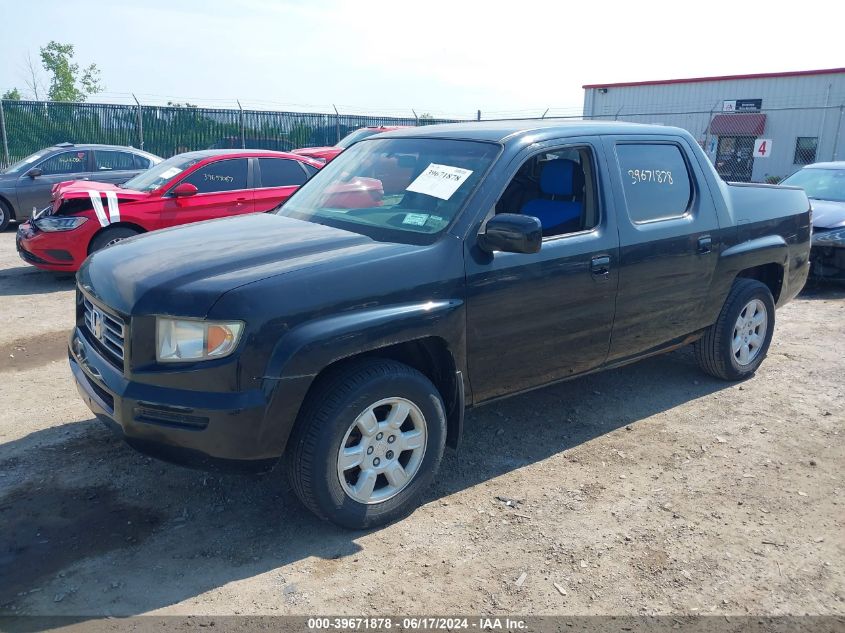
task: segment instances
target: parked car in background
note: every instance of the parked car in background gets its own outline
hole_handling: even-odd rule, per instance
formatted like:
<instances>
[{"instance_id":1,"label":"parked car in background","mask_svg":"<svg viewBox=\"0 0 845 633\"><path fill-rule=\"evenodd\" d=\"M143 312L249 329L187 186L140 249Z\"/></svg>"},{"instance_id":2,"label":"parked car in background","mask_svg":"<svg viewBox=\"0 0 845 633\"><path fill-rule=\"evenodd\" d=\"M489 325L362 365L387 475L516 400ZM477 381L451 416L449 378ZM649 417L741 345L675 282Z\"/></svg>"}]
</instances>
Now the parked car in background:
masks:
<instances>
[{"instance_id":1,"label":"parked car in background","mask_svg":"<svg viewBox=\"0 0 845 633\"><path fill-rule=\"evenodd\" d=\"M76 327L69 341L69 362L80 394L95 414L139 450L194 465L237 464L261 469L283 463L296 493L313 512L348 528L370 528L411 512L436 474L445 446L458 446L465 408L692 344L702 370L725 381L749 378L765 359L775 327L775 311L802 290L809 269L810 203L801 188L723 183L694 138L679 128L614 122L543 121L478 122L404 130L358 142L327 165L278 211L164 231L103 250L88 258L77 275ZM383 164L405 186L390 193L371 173L373 164ZM144 468L137 475L155 478L155 469Z\"/></svg>"},{"instance_id":2,"label":"parked car in background","mask_svg":"<svg viewBox=\"0 0 845 633\"><path fill-rule=\"evenodd\" d=\"M811 201L813 212L813 235L811 255L811 275L816 278L845 281L845 161L811 164L785 179L780 184L800 187L804 189Z\"/></svg>"},{"instance_id":3,"label":"parked car in background","mask_svg":"<svg viewBox=\"0 0 845 633\"><path fill-rule=\"evenodd\" d=\"M411 126L369 126L355 130L347 135L334 146L316 147L310 147L293 150L293 153L324 162L330 161L355 142L376 134L405 128Z\"/></svg>"},{"instance_id":4,"label":"parked car in background","mask_svg":"<svg viewBox=\"0 0 845 633\"><path fill-rule=\"evenodd\" d=\"M321 167L322 163L296 155L260 150L208 150L181 154L168 159L121 185L103 182L71 181L56 185L51 206L18 227L17 249L24 260L42 269L58 271L75 271L89 254L106 246L140 233L210 219L270 210L282 203L303 183Z\"/></svg>"},{"instance_id":5,"label":"parked car in background","mask_svg":"<svg viewBox=\"0 0 845 633\"><path fill-rule=\"evenodd\" d=\"M12 165L0 173L0 231L4 230L11 220L25 221L36 211L42 209L49 204L53 186L59 182L71 180L91 180L108 183L123 183L143 171L161 162L162 158L144 151L129 147L108 145L61 143L35 153Z\"/></svg>"}]
</instances>

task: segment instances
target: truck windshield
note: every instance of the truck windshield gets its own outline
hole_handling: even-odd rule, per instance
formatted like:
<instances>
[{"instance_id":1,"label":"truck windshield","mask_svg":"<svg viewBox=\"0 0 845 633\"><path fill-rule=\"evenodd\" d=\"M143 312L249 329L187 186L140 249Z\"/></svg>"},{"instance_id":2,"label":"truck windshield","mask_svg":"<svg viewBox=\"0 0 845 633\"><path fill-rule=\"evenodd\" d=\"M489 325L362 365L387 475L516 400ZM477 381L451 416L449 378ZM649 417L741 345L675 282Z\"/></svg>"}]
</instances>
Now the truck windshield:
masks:
<instances>
[{"instance_id":1,"label":"truck windshield","mask_svg":"<svg viewBox=\"0 0 845 633\"><path fill-rule=\"evenodd\" d=\"M143 192L150 192L160 188L186 169L197 163L201 159L194 155L183 155L175 156L161 162L144 172L127 181L120 186L126 189Z\"/></svg>"},{"instance_id":2,"label":"truck windshield","mask_svg":"<svg viewBox=\"0 0 845 633\"><path fill-rule=\"evenodd\" d=\"M803 188L809 198L840 202L845 202L845 169L811 168L805 168L785 179L779 184L799 187Z\"/></svg>"},{"instance_id":3,"label":"truck windshield","mask_svg":"<svg viewBox=\"0 0 845 633\"><path fill-rule=\"evenodd\" d=\"M377 240L413 243L431 243L451 223L500 151L500 146L494 143L441 139L396 138L365 140L354 145L329 163L276 212L280 215L327 225L367 235Z\"/></svg>"}]
</instances>

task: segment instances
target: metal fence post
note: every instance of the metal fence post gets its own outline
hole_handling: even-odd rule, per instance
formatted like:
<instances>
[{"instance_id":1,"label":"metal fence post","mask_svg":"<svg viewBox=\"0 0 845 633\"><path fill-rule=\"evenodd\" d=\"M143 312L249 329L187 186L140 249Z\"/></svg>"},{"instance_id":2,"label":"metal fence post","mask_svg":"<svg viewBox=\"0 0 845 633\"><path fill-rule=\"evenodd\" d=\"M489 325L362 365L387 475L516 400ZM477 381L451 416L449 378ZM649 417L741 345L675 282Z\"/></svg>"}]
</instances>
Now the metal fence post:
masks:
<instances>
[{"instance_id":1,"label":"metal fence post","mask_svg":"<svg viewBox=\"0 0 845 633\"><path fill-rule=\"evenodd\" d=\"M7 132L5 122L5 117L2 98L0 100L0 135L2 136L2 140L4 156L4 160L3 165L9 165L11 162L8 146Z\"/></svg>"},{"instance_id":2,"label":"metal fence post","mask_svg":"<svg viewBox=\"0 0 845 633\"><path fill-rule=\"evenodd\" d=\"M340 140L340 132L339 113L335 105L333 104L332 104L336 114L335 120L336 126L336 142L337 144Z\"/></svg>"},{"instance_id":3,"label":"metal fence post","mask_svg":"<svg viewBox=\"0 0 845 633\"><path fill-rule=\"evenodd\" d=\"M244 112L239 100L236 100L239 108L240 129L241 143L242 149L246 149L245 140L245 131L244 116Z\"/></svg>"},{"instance_id":4,"label":"metal fence post","mask_svg":"<svg viewBox=\"0 0 845 633\"><path fill-rule=\"evenodd\" d=\"M832 160L836 161L838 157L839 142L841 130L843 115L845 115L845 104L839 106L839 116L837 124L832 155Z\"/></svg>"},{"instance_id":5,"label":"metal fence post","mask_svg":"<svg viewBox=\"0 0 845 633\"><path fill-rule=\"evenodd\" d=\"M142 115L141 104L133 92L132 96L137 105L137 119L138 127L139 149L143 150L144 148L143 120Z\"/></svg>"}]
</instances>

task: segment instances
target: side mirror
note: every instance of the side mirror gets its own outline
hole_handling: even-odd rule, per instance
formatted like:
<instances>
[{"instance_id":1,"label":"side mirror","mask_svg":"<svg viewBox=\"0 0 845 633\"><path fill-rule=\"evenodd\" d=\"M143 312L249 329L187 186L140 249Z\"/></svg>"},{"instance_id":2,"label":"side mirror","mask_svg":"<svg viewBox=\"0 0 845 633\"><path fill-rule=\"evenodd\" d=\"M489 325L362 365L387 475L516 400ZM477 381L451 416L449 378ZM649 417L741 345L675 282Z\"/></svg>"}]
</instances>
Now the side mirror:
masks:
<instances>
[{"instance_id":1,"label":"side mirror","mask_svg":"<svg viewBox=\"0 0 845 633\"><path fill-rule=\"evenodd\" d=\"M42 175L43 171L39 168L33 168L29 170L28 170L25 175L33 179Z\"/></svg>"},{"instance_id":2,"label":"side mirror","mask_svg":"<svg viewBox=\"0 0 845 633\"><path fill-rule=\"evenodd\" d=\"M478 234L478 244L481 249L490 253L497 251L530 254L539 252L542 244L542 224L538 218L519 214L504 213L493 216L487 223L483 232Z\"/></svg>"},{"instance_id":3,"label":"side mirror","mask_svg":"<svg viewBox=\"0 0 845 633\"><path fill-rule=\"evenodd\" d=\"M173 197L186 197L194 195L198 193L198 190L196 186L190 183L183 182L177 185L172 191Z\"/></svg>"}]
</instances>

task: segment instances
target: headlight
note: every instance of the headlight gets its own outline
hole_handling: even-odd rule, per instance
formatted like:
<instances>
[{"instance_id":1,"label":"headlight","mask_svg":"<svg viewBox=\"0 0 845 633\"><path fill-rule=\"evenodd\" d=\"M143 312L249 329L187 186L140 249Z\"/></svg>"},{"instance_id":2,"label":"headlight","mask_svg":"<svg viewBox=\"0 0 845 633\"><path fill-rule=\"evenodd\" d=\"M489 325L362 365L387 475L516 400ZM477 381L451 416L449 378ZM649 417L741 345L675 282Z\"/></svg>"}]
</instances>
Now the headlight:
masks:
<instances>
[{"instance_id":1,"label":"headlight","mask_svg":"<svg viewBox=\"0 0 845 633\"><path fill-rule=\"evenodd\" d=\"M88 221L86 217L76 216L60 217L52 216L38 218L34 221L34 225L39 229L46 232L50 232L69 231L77 228Z\"/></svg>"},{"instance_id":2,"label":"headlight","mask_svg":"<svg viewBox=\"0 0 845 633\"><path fill-rule=\"evenodd\" d=\"M845 246L845 228L842 228L820 233L814 232L813 237L813 245L828 246Z\"/></svg>"},{"instance_id":3,"label":"headlight","mask_svg":"<svg viewBox=\"0 0 845 633\"><path fill-rule=\"evenodd\" d=\"M157 317L157 361L162 362L178 362L207 360L224 357L232 353L236 347L243 329L244 323L239 321L225 322Z\"/></svg>"}]
</instances>

